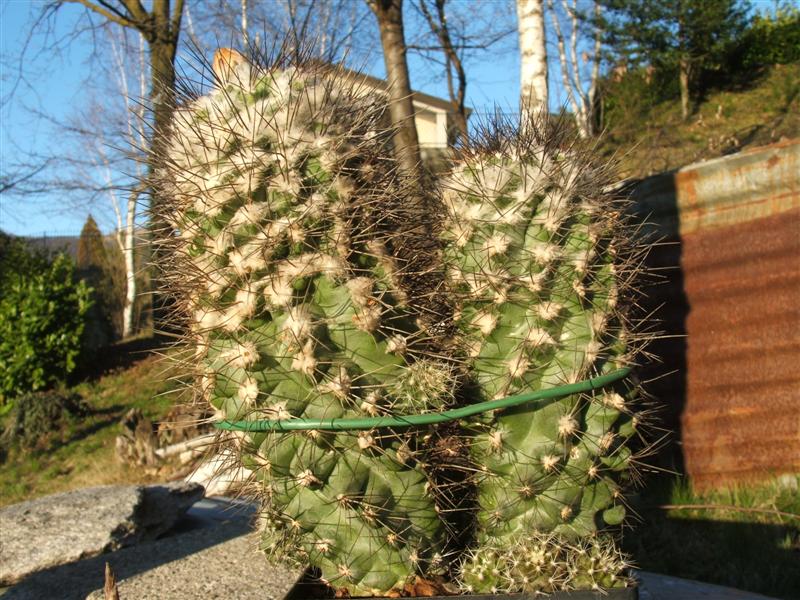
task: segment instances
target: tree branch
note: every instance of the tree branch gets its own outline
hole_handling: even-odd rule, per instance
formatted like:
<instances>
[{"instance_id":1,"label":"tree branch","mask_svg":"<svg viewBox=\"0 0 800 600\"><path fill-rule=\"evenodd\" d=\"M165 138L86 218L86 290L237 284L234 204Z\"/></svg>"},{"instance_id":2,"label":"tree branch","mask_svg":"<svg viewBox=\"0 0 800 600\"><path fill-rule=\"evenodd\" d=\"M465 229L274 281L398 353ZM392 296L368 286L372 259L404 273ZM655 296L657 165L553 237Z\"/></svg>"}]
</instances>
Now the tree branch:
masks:
<instances>
[{"instance_id":1,"label":"tree branch","mask_svg":"<svg viewBox=\"0 0 800 600\"><path fill-rule=\"evenodd\" d=\"M171 31L173 35L176 35L180 28L181 23L184 4L184 0L177 0L174 7L171 22ZM245 25L246 23L246 17L245 19Z\"/></svg>"},{"instance_id":2,"label":"tree branch","mask_svg":"<svg viewBox=\"0 0 800 600\"><path fill-rule=\"evenodd\" d=\"M560 67L561 67L562 81L569 101L574 113L578 115L580 111L579 107L574 95L572 86L570 82L565 41L554 5L553 0L548 0L548 6L550 13L557 42Z\"/></svg>"},{"instance_id":3,"label":"tree branch","mask_svg":"<svg viewBox=\"0 0 800 600\"><path fill-rule=\"evenodd\" d=\"M146 22L151 16L146 10L139 0L122 0L126 8L129 12L138 22L141 26L145 26Z\"/></svg>"},{"instance_id":4,"label":"tree branch","mask_svg":"<svg viewBox=\"0 0 800 600\"><path fill-rule=\"evenodd\" d=\"M34 168L30 171L24 174L15 176L4 175L0 175L0 194L4 193L32 179L50 165L52 159L47 159L44 163Z\"/></svg>"},{"instance_id":5,"label":"tree branch","mask_svg":"<svg viewBox=\"0 0 800 600\"><path fill-rule=\"evenodd\" d=\"M89 10L102 16L110 21L125 27L137 28L137 24L134 22L124 17L117 11L93 3L88 0L64 0L65 2L76 3L80 4Z\"/></svg>"}]
</instances>

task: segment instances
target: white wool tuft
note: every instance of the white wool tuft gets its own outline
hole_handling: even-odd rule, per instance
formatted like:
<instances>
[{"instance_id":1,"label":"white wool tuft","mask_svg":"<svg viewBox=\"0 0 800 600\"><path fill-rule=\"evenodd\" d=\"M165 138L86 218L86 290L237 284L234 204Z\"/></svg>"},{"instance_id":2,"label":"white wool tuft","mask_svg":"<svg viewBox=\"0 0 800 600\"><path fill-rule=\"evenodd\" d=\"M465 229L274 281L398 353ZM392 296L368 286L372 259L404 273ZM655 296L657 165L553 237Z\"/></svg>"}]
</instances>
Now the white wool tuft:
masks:
<instances>
[{"instance_id":1,"label":"white wool tuft","mask_svg":"<svg viewBox=\"0 0 800 600\"><path fill-rule=\"evenodd\" d=\"M221 320L222 314L217 310L202 308L195 312L194 318L199 330L204 331L212 330L219 326Z\"/></svg>"},{"instance_id":2,"label":"white wool tuft","mask_svg":"<svg viewBox=\"0 0 800 600\"><path fill-rule=\"evenodd\" d=\"M562 305L557 303L548 301L542 303L537 306L537 313L539 317L546 321L551 321L557 318L563 309Z\"/></svg>"},{"instance_id":3,"label":"white wool tuft","mask_svg":"<svg viewBox=\"0 0 800 600\"><path fill-rule=\"evenodd\" d=\"M239 208L230 220L228 227L234 229L245 226L259 224L265 217L270 209L266 203L248 203Z\"/></svg>"},{"instance_id":4,"label":"white wool tuft","mask_svg":"<svg viewBox=\"0 0 800 600\"><path fill-rule=\"evenodd\" d=\"M229 262L238 276L243 276L255 271L263 269L267 266L262 252L264 245L257 240L252 240L240 248L232 250L228 255Z\"/></svg>"},{"instance_id":5,"label":"white wool tuft","mask_svg":"<svg viewBox=\"0 0 800 600\"><path fill-rule=\"evenodd\" d=\"M497 324L497 318L490 313L485 311L477 314L472 320L472 325L478 328L484 336L488 336L495 328Z\"/></svg>"},{"instance_id":6,"label":"white wool tuft","mask_svg":"<svg viewBox=\"0 0 800 600\"><path fill-rule=\"evenodd\" d=\"M556 345L556 341L552 337L546 330L536 327L532 327L527 333L525 339L525 344L533 348L538 348L547 345Z\"/></svg>"},{"instance_id":7,"label":"white wool tuft","mask_svg":"<svg viewBox=\"0 0 800 600\"><path fill-rule=\"evenodd\" d=\"M302 351L294 356L292 363L292 369L299 371L309 376L312 376L317 366L317 361L314 355L314 340L308 339L304 345Z\"/></svg>"},{"instance_id":8,"label":"white wool tuft","mask_svg":"<svg viewBox=\"0 0 800 600\"><path fill-rule=\"evenodd\" d=\"M601 401L606 405L614 408L620 411L624 411L626 407L625 400L620 394L613 392L609 393L606 393L601 396Z\"/></svg>"},{"instance_id":9,"label":"white wool tuft","mask_svg":"<svg viewBox=\"0 0 800 600\"><path fill-rule=\"evenodd\" d=\"M253 342L245 341L223 354L223 358L229 361L231 366L238 368L248 368L255 364L259 360L259 356L256 345Z\"/></svg>"},{"instance_id":10,"label":"white wool tuft","mask_svg":"<svg viewBox=\"0 0 800 600\"><path fill-rule=\"evenodd\" d=\"M343 400L349 395L352 381L344 367L340 367L338 374L323 383L319 387L323 393L331 393Z\"/></svg>"},{"instance_id":11,"label":"white wool tuft","mask_svg":"<svg viewBox=\"0 0 800 600\"><path fill-rule=\"evenodd\" d=\"M372 303L375 300L372 293L374 282L370 277L358 277L357 278L349 279L345 284L350 292L353 303L359 307L365 307Z\"/></svg>"},{"instance_id":12,"label":"white wool tuft","mask_svg":"<svg viewBox=\"0 0 800 600\"><path fill-rule=\"evenodd\" d=\"M279 273L278 276L269 277L263 291L266 301L275 307L284 307L290 304L294 296L294 291L291 284L291 280L287 277L281 277Z\"/></svg>"},{"instance_id":13,"label":"white wool tuft","mask_svg":"<svg viewBox=\"0 0 800 600\"><path fill-rule=\"evenodd\" d=\"M531 253L535 261L539 264L545 266L557 259L560 253L559 247L552 244L541 243L533 246Z\"/></svg>"},{"instance_id":14,"label":"white wool tuft","mask_svg":"<svg viewBox=\"0 0 800 600\"><path fill-rule=\"evenodd\" d=\"M237 393L238 398L244 402L249 406L253 405L257 399L259 394L258 385L256 381L250 377L247 377L243 383L239 387Z\"/></svg>"},{"instance_id":15,"label":"white wool tuft","mask_svg":"<svg viewBox=\"0 0 800 600\"><path fill-rule=\"evenodd\" d=\"M505 253L510 245L510 240L507 235L500 233L496 233L486 240L482 246L482 250L490 257Z\"/></svg>"},{"instance_id":16,"label":"white wool tuft","mask_svg":"<svg viewBox=\"0 0 800 600\"><path fill-rule=\"evenodd\" d=\"M282 338L285 343L290 346L301 346L311 334L313 322L310 311L306 305L298 305L288 309L286 318L282 327Z\"/></svg>"},{"instance_id":17,"label":"white wool tuft","mask_svg":"<svg viewBox=\"0 0 800 600\"><path fill-rule=\"evenodd\" d=\"M577 432L578 428L578 424L577 420L572 417L572 415L563 415L558 422L558 430L559 436L565 438L571 436Z\"/></svg>"},{"instance_id":18,"label":"white wool tuft","mask_svg":"<svg viewBox=\"0 0 800 600\"><path fill-rule=\"evenodd\" d=\"M375 302L370 305L360 309L354 314L352 319L357 328L366 332L373 332L377 330L381 322L382 308L378 302Z\"/></svg>"},{"instance_id":19,"label":"white wool tuft","mask_svg":"<svg viewBox=\"0 0 800 600\"><path fill-rule=\"evenodd\" d=\"M525 375L530 366L530 361L526 355L522 352L521 352L507 361L508 371L512 379L518 379Z\"/></svg>"},{"instance_id":20,"label":"white wool tuft","mask_svg":"<svg viewBox=\"0 0 800 600\"><path fill-rule=\"evenodd\" d=\"M552 471L560 461L560 457L555 455L544 455L541 459L541 463L547 473L548 472Z\"/></svg>"}]
</instances>

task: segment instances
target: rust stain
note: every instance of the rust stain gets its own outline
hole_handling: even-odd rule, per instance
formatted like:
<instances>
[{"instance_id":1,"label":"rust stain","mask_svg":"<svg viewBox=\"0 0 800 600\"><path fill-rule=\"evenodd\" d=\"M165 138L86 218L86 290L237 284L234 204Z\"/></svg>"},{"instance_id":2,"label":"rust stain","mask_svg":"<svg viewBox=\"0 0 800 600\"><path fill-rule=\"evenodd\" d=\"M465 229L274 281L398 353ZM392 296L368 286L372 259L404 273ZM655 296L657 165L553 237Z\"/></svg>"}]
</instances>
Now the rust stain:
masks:
<instances>
[{"instance_id":1,"label":"rust stain","mask_svg":"<svg viewBox=\"0 0 800 600\"><path fill-rule=\"evenodd\" d=\"M766 165L768 169L771 169L777 165L780 164L781 160L780 156L777 154L775 154L767 160Z\"/></svg>"},{"instance_id":2,"label":"rust stain","mask_svg":"<svg viewBox=\"0 0 800 600\"><path fill-rule=\"evenodd\" d=\"M652 380L647 389L667 406L661 425L678 430L686 470L694 485L700 488L754 481L780 473L800 471L800 139L793 139L688 167L676 173L659 175L643 184L636 200L667 238L647 258L648 266L661 281L649 287L642 306L644 315L654 310L661 321L657 326L666 335L653 344L652 351L664 364L648 366L641 375Z\"/></svg>"},{"instance_id":3,"label":"rust stain","mask_svg":"<svg viewBox=\"0 0 800 600\"><path fill-rule=\"evenodd\" d=\"M684 455L687 471L696 486L705 487L762 479L776 473L800 470L800 285L800 208L737 225L689 234L683 237L681 261L684 291L690 308L686 317L686 399L681 419Z\"/></svg>"},{"instance_id":4,"label":"rust stain","mask_svg":"<svg viewBox=\"0 0 800 600\"><path fill-rule=\"evenodd\" d=\"M682 171L678 171L675 175L675 189L679 205L685 205L690 211L697 211L702 214L699 206L696 185L699 178L699 171L692 169Z\"/></svg>"}]
</instances>

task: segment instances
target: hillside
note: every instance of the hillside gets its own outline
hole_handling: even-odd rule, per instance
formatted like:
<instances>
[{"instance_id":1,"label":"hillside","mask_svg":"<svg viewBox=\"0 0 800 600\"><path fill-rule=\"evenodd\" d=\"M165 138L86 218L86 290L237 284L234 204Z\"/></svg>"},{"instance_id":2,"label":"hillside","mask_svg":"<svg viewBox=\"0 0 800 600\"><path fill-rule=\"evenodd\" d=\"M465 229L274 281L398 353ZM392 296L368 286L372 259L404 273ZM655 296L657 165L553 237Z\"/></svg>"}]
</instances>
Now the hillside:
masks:
<instances>
[{"instance_id":1,"label":"hillside","mask_svg":"<svg viewBox=\"0 0 800 600\"><path fill-rule=\"evenodd\" d=\"M115 452L115 438L121 431L120 420L130 408L140 408L145 417L157 422L164 417L179 398L179 383L174 380L175 370L154 347L156 342L142 338L111 346L98 355L92 371L85 374L84 380L68 390L77 393L89 408L89 414L43 440L36 448L23 450L13 446L4 461L0 455L0 507L47 494L88 486L118 483L142 483L168 478L168 472L153 473L119 462ZM0 418L0 432L6 424L10 415Z\"/></svg>"},{"instance_id":2,"label":"hillside","mask_svg":"<svg viewBox=\"0 0 800 600\"><path fill-rule=\"evenodd\" d=\"M608 126L599 147L603 155L620 157L621 176L638 178L681 167L696 162L737 152L745 148L769 144L784 138L800 137L800 63L776 65L753 77L749 85L732 90L712 91L701 102L695 114L686 123L681 119L679 100L672 100L651 106L637 104L635 99L626 98L629 109Z\"/></svg>"}]
</instances>

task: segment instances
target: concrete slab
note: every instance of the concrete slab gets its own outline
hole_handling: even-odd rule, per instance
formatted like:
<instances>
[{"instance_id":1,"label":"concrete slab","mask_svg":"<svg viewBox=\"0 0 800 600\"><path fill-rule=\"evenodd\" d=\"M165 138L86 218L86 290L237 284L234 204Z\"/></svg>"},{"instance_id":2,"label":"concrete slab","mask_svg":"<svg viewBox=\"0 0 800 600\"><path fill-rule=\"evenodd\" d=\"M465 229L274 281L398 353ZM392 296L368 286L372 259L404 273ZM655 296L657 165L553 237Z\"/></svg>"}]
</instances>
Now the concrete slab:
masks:
<instances>
[{"instance_id":1,"label":"concrete slab","mask_svg":"<svg viewBox=\"0 0 800 600\"><path fill-rule=\"evenodd\" d=\"M767 596L726 587L652 573L639 571L636 576L640 583L639 600L775 600Z\"/></svg>"},{"instance_id":2,"label":"concrete slab","mask_svg":"<svg viewBox=\"0 0 800 600\"><path fill-rule=\"evenodd\" d=\"M297 580L301 573L269 566L257 552L257 538L251 534L251 523L255 510L254 505L223 498L210 498L197 502L168 537L37 573L1 594L1 600L103 600L104 562L109 562L117 577L121 600L204 600L223 599L250 600L282 600ZM765 596L729 588L646 572L637 572L640 600L771 600Z\"/></svg>"},{"instance_id":3,"label":"concrete slab","mask_svg":"<svg viewBox=\"0 0 800 600\"><path fill-rule=\"evenodd\" d=\"M257 538L251 534L251 520L254 510L252 505L231 500L211 498L196 503L170 535L157 540L37 573L0 594L1 600L66 600L103 599L104 567L107 561L116 574L120 596L124 600L194 600L199 599L280 600L297 580L299 573L270 567L257 551Z\"/></svg>"}]
</instances>

